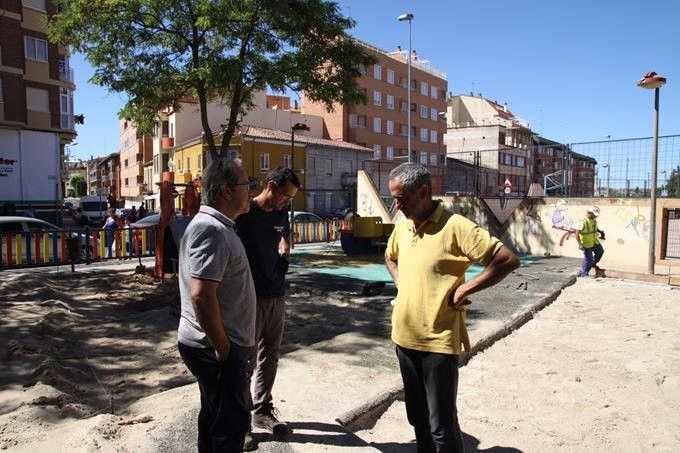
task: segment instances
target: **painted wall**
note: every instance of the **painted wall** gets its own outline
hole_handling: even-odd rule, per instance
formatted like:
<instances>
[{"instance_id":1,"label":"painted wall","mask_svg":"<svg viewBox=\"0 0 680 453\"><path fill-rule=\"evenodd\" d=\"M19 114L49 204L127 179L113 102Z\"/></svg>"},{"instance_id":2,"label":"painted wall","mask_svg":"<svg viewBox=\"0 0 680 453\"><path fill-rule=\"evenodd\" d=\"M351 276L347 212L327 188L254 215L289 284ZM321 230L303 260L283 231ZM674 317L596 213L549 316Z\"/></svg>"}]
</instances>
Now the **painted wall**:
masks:
<instances>
[{"instance_id":1,"label":"painted wall","mask_svg":"<svg viewBox=\"0 0 680 453\"><path fill-rule=\"evenodd\" d=\"M585 215L586 209L596 201L601 213L598 219L598 227L606 232L606 240L602 241L605 253L601 263L604 268L629 269L646 270L649 241L650 219L650 205L648 199L610 199L547 198L543 199L527 200L519 206L508 220L506 232L502 241L514 246L519 252L541 255L552 255L582 257L572 230ZM659 200L657 210L656 233L656 258L661 256L661 238L664 234L662 222L663 209L680 207L680 200L667 200ZM679 261L657 260L657 264L680 265Z\"/></svg>"}]
</instances>

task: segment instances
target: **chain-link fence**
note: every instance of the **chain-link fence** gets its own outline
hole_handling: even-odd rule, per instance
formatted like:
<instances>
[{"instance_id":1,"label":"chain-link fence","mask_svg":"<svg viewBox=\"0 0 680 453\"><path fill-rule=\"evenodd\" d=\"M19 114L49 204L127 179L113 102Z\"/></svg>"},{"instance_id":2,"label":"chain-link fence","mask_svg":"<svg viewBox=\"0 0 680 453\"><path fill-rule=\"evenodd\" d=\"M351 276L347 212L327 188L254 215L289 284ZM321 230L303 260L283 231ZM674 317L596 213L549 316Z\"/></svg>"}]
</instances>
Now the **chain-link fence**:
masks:
<instances>
[{"instance_id":1,"label":"chain-link fence","mask_svg":"<svg viewBox=\"0 0 680 453\"><path fill-rule=\"evenodd\" d=\"M465 194L492 197L503 195L509 187L509 196L519 197L528 196L597 197L649 197L651 192L651 171L653 138L647 137L621 140L609 140L568 144L549 142L533 146L517 147L500 147L496 149L448 152L446 166L443 172L443 193ZM657 195L664 197L680 197L680 135L658 137Z\"/></svg>"}]
</instances>

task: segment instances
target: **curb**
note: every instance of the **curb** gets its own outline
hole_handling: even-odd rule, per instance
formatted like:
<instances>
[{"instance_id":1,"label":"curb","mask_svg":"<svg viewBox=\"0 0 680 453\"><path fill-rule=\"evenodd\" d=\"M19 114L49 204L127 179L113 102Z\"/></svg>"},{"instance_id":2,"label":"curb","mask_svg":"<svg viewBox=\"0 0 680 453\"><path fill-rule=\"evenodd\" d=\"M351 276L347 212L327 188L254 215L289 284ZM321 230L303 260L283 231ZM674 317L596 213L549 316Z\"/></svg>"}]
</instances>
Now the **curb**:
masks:
<instances>
[{"instance_id":1,"label":"curb","mask_svg":"<svg viewBox=\"0 0 680 453\"><path fill-rule=\"evenodd\" d=\"M497 341L507 336L533 318L535 314L556 300L565 288L574 284L578 280L575 272L570 279L563 283L560 287L521 312L506 323L496 331L475 342L470 351L460 362L460 366L466 366L472 357L482 352L491 346ZM372 426L374 421L384 413L395 400L403 400L403 386L396 386L376 396L365 403L344 413L335 419L343 427L353 432Z\"/></svg>"}]
</instances>

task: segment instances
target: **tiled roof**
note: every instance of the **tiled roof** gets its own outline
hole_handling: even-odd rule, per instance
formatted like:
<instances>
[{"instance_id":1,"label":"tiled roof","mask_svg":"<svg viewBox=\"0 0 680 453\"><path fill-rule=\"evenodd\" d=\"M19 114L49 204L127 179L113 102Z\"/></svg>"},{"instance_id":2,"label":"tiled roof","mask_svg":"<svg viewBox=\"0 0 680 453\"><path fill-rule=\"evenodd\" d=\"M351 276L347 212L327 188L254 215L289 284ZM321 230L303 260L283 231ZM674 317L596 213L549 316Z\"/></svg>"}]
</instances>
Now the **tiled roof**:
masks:
<instances>
[{"instance_id":1,"label":"tiled roof","mask_svg":"<svg viewBox=\"0 0 680 453\"><path fill-rule=\"evenodd\" d=\"M267 139L287 142L291 142L291 133L284 131L247 125L242 125L240 133L241 137ZM345 149L356 151L374 152L371 149L351 143L314 137L297 133L295 136L295 142L300 143Z\"/></svg>"}]
</instances>

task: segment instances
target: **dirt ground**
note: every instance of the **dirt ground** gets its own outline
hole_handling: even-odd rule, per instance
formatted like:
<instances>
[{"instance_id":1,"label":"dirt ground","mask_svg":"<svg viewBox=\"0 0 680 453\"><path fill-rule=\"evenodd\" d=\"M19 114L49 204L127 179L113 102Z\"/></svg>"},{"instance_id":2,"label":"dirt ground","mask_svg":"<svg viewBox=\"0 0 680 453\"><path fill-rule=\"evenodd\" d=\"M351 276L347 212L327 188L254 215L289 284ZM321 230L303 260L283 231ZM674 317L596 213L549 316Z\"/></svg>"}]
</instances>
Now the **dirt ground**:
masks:
<instances>
[{"instance_id":1,"label":"dirt ground","mask_svg":"<svg viewBox=\"0 0 680 453\"><path fill-rule=\"evenodd\" d=\"M177 354L176 338L179 310L174 280L159 284L150 277L126 272L115 273L46 275L38 274L19 278L4 272L0 291L0 449L11 449L47 436L58 425L78 419L89 419L100 414L124 416L130 405L143 398L195 382ZM350 330L377 336L388 336L387 315L358 307L348 308L346 304L306 293L289 295L283 353L332 338Z\"/></svg>"},{"instance_id":2,"label":"dirt ground","mask_svg":"<svg viewBox=\"0 0 680 453\"><path fill-rule=\"evenodd\" d=\"M678 327L680 316L680 290L612 279L580 279L576 284L565 289L556 301L536 315L534 319L472 360L460 370L458 407L460 424L469 451L511 451L534 452L559 451L680 452L680 342ZM412 430L406 421L404 403L399 401L394 403L373 427L356 434L383 452L399 452L414 451Z\"/></svg>"}]
</instances>

